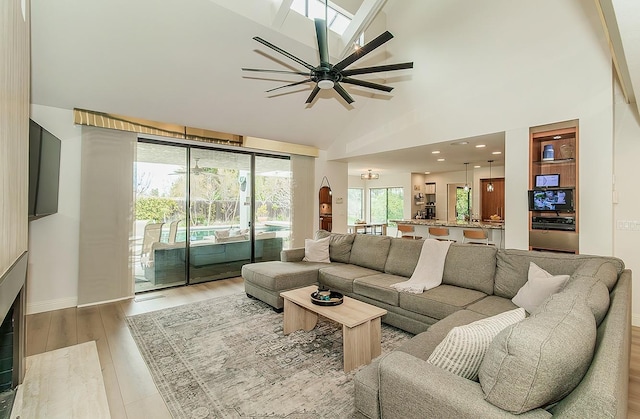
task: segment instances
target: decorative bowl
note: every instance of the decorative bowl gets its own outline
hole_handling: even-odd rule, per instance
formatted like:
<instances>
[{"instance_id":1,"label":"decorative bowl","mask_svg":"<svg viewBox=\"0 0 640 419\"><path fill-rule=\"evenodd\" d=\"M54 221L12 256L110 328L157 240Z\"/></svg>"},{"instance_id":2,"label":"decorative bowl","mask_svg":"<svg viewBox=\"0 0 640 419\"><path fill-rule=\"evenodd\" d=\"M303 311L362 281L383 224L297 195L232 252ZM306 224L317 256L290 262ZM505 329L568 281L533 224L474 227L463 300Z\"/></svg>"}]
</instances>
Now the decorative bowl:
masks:
<instances>
[{"instance_id":1,"label":"decorative bowl","mask_svg":"<svg viewBox=\"0 0 640 419\"><path fill-rule=\"evenodd\" d=\"M343 303L343 294L335 291L325 290L327 291L318 291L311 293L311 303L322 306L334 306L339 305Z\"/></svg>"}]
</instances>

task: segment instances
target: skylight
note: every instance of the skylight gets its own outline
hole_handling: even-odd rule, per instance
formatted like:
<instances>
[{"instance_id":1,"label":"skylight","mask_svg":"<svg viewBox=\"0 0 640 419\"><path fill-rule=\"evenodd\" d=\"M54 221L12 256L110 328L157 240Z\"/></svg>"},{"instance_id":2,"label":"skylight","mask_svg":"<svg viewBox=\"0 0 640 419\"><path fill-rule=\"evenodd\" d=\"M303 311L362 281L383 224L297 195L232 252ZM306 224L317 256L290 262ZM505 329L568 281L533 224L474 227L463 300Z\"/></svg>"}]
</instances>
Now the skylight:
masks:
<instances>
[{"instance_id":1,"label":"skylight","mask_svg":"<svg viewBox=\"0 0 640 419\"><path fill-rule=\"evenodd\" d=\"M325 19L325 2L322 0L292 0L291 9L302 15L307 17L312 20L316 18ZM348 16L346 12L338 11L333 4L329 3L326 11L328 26L329 29L342 36L352 20L352 16Z\"/></svg>"}]
</instances>

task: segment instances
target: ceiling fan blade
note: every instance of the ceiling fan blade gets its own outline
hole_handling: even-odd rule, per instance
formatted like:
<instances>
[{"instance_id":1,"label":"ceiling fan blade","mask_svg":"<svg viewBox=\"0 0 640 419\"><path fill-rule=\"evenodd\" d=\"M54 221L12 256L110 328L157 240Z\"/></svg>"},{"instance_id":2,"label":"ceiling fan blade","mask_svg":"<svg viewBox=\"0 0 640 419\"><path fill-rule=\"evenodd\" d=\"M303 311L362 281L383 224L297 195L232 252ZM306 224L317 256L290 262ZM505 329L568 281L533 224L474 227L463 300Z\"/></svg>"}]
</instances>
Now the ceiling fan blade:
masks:
<instances>
[{"instance_id":1,"label":"ceiling fan blade","mask_svg":"<svg viewBox=\"0 0 640 419\"><path fill-rule=\"evenodd\" d=\"M339 83L335 83L333 88L337 91L348 104L350 104L354 102L354 100L348 93Z\"/></svg>"},{"instance_id":2,"label":"ceiling fan blade","mask_svg":"<svg viewBox=\"0 0 640 419\"><path fill-rule=\"evenodd\" d=\"M334 68L339 71L343 70L345 68L357 60L380 46L386 42L393 38L393 35L387 31L382 34L368 43L363 46L347 57L335 65Z\"/></svg>"},{"instance_id":3,"label":"ceiling fan blade","mask_svg":"<svg viewBox=\"0 0 640 419\"><path fill-rule=\"evenodd\" d=\"M293 74L309 76L310 72L302 72L290 71L278 70L260 69L246 68L242 68L240 69L244 71L255 72L265 72L272 73L289 74Z\"/></svg>"},{"instance_id":4,"label":"ceiling fan blade","mask_svg":"<svg viewBox=\"0 0 640 419\"><path fill-rule=\"evenodd\" d=\"M285 56L302 65L310 70L314 70L315 67L298 58L282 49L276 46L261 38L256 36L256 37L252 38L257 41L279 53Z\"/></svg>"},{"instance_id":5,"label":"ceiling fan blade","mask_svg":"<svg viewBox=\"0 0 640 419\"><path fill-rule=\"evenodd\" d=\"M280 89L294 86L309 82L313 81L311 79L307 79L302 81L286 85L277 87L272 89L267 90L264 92L271 92Z\"/></svg>"},{"instance_id":6,"label":"ceiling fan blade","mask_svg":"<svg viewBox=\"0 0 640 419\"><path fill-rule=\"evenodd\" d=\"M305 103L307 104L311 103L319 92L320 90L320 88L316 85L312 92L308 98Z\"/></svg>"},{"instance_id":7,"label":"ceiling fan blade","mask_svg":"<svg viewBox=\"0 0 640 419\"><path fill-rule=\"evenodd\" d=\"M387 92L391 92L393 89L393 87L390 87L379 84L369 82L350 78L345 77L343 78L342 78L341 82L360 86L379 90Z\"/></svg>"},{"instance_id":8,"label":"ceiling fan blade","mask_svg":"<svg viewBox=\"0 0 640 419\"><path fill-rule=\"evenodd\" d=\"M326 23L324 19L314 19L315 23L317 40L320 60L321 66L330 66L329 59Z\"/></svg>"},{"instance_id":9,"label":"ceiling fan blade","mask_svg":"<svg viewBox=\"0 0 640 419\"><path fill-rule=\"evenodd\" d=\"M361 74L367 74L379 72L392 71L404 69L409 69L413 68L413 62L408 62L406 63L394 64L369 67L341 71L343 76L349 76Z\"/></svg>"}]
</instances>

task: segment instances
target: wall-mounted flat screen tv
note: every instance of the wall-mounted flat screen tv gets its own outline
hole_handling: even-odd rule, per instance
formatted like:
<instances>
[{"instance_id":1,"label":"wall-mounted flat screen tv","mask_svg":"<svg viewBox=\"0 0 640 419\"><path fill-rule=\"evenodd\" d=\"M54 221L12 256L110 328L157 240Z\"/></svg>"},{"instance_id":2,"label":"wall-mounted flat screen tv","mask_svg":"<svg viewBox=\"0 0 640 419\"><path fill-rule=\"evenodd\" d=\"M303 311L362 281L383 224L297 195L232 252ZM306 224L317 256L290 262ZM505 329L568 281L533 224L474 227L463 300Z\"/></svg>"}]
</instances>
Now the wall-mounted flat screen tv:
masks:
<instances>
[{"instance_id":1,"label":"wall-mounted flat screen tv","mask_svg":"<svg viewBox=\"0 0 640 419\"><path fill-rule=\"evenodd\" d=\"M573 189L563 188L556 189L538 189L529 191L529 211L546 211L569 212L573 212L574 208L573 193Z\"/></svg>"},{"instance_id":2,"label":"wall-mounted flat screen tv","mask_svg":"<svg viewBox=\"0 0 640 419\"><path fill-rule=\"evenodd\" d=\"M535 175L535 187L538 188L559 187L559 174L547 174L543 175Z\"/></svg>"},{"instance_id":3,"label":"wall-mounted flat screen tv","mask_svg":"<svg viewBox=\"0 0 640 419\"><path fill-rule=\"evenodd\" d=\"M58 210L58 198L60 163L61 141L34 121L30 120L29 137L30 141L29 146L29 188L28 219L32 220L56 213Z\"/></svg>"}]
</instances>

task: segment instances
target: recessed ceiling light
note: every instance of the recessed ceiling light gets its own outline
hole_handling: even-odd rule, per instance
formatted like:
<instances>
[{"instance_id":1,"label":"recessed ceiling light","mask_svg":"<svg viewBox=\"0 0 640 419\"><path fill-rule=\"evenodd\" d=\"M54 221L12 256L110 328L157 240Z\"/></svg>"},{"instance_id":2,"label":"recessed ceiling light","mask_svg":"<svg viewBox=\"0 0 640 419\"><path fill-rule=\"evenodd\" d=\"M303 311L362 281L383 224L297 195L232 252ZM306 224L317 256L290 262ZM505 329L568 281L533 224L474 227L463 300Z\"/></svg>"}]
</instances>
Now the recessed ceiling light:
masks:
<instances>
[{"instance_id":1,"label":"recessed ceiling light","mask_svg":"<svg viewBox=\"0 0 640 419\"><path fill-rule=\"evenodd\" d=\"M479 165L475 165L474 168L481 168L481 166Z\"/></svg>"},{"instance_id":2,"label":"recessed ceiling light","mask_svg":"<svg viewBox=\"0 0 640 419\"><path fill-rule=\"evenodd\" d=\"M436 150L431 152L433 154L440 154L440 151Z\"/></svg>"},{"instance_id":3,"label":"recessed ceiling light","mask_svg":"<svg viewBox=\"0 0 640 419\"><path fill-rule=\"evenodd\" d=\"M455 146L460 145L466 145L470 143L467 141L457 141L459 142L454 142L449 145L451 145Z\"/></svg>"},{"instance_id":4,"label":"recessed ceiling light","mask_svg":"<svg viewBox=\"0 0 640 419\"><path fill-rule=\"evenodd\" d=\"M500 151L495 151L491 153L494 155L498 155L503 153Z\"/></svg>"},{"instance_id":5,"label":"recessed ceiling light","mask_svg":"<svg viewBox=\"0 0 640 419\"><path fill-rule=\"evenodd\" d=\"M429 174L432 173L428 171L423 173L427 175Z\"/></svg>"},{"instance_id":6,"label":"recessed ceiling light","mask_svg":"<svg viewBox=\"0 0 640 419\"><path fill-rule=\"evenodd\" d=\"M474 147L479 148L483 148L487 146L484 144L479 144Z\"/></svg>"},{"instance_id":7,"label":"recessed ceiling light","mask_svg":"<svg viewBox=\"0 0 640 419\"><path fill-rule=\"evenodd\" d=\"M553 139L559 139L563 138L559 135L555 136L554 135Z\"/></svg>"},{"instance_id":8,"label":"recessed ceiling light","mask_svg":"<svg viewBox=\"0 0 640 419\"><path fill-rule=\"evenodd\" d=\"M436 160L439 162L445 161L445 159L444 158L440 158Z\"/></svg>"}]
</instances>

